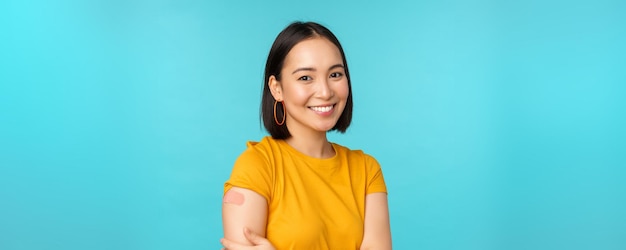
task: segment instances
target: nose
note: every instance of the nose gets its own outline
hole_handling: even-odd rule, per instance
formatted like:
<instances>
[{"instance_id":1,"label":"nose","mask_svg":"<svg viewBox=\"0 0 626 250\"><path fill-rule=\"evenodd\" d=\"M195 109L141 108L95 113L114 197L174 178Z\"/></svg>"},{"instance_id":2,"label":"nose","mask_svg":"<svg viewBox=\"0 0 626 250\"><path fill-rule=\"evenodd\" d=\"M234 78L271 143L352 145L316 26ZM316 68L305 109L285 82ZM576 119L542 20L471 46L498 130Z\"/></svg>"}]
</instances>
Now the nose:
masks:
<instances>
[{"instance_id":1,"label":"nose","mask_svg":"<svg viewBox=\"0 0 626 250\"><path fill-rule=\"evenodd\" d=\"M330 84L329 79L324 79L320 81L319 81L317 85L318 85L317 93L317 97L323 99L329 99L334 96L334 92L332 89Z\"/></svg>"}]
</instances>

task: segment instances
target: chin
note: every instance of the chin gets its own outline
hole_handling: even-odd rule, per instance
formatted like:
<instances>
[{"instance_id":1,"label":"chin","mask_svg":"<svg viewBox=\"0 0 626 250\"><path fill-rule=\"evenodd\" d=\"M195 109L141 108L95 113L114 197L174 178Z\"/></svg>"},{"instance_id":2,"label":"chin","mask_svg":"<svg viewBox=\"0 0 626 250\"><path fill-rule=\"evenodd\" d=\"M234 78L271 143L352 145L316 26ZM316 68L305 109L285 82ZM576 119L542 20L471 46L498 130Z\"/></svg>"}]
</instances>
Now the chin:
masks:
<instances>
[{"instance_id":1,"label":"chin","mask_svg":"<svg viewBox=\"0 0 626 250\"><path fill-rule=\"evenodd\" d=\"M335 125L333 124L332 126L328 126L318 127L316 130L325 132L329 132Z\"/></svg>"}]
</instances>

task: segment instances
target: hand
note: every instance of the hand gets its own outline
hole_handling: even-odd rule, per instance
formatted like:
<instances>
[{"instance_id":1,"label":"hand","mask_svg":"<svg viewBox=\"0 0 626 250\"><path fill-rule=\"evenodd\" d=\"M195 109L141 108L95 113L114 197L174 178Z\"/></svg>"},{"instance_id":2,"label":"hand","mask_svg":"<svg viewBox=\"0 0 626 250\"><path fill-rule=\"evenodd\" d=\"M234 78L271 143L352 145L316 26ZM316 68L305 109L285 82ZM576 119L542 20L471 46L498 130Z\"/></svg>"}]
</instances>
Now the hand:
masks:
<instances>
[{"instance_id":1,"label":"hand","mask_svg":"<svg viewBox=\"0 0 626 250\"><path fill-rule=\"evenodd\" d=\"M250 231L248 228L244 228L244 235L248 241L254 245L250 246L241 244L223 238L220 240L221 244L226 248L223 249L234 250L275 250L274 246L265 238L255 233Z\"/></svg>"}]
</instances>

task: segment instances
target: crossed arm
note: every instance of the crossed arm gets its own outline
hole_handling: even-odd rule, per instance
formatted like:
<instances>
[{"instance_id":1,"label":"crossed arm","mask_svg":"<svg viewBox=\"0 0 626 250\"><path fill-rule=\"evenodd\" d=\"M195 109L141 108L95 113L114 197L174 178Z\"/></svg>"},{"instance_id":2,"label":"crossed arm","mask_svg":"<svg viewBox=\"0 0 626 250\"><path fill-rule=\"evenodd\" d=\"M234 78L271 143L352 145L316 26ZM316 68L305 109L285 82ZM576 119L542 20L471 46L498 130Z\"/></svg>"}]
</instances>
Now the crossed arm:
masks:
<instances>
[{"instance_id":1,"label":"crossed arm","mask_svg":"<svg viewBox=\"0 0 626 250\"><path fill-rule=\"evenodd\" d=\"M232 187L224 196L222 207L222 217L224 237L221 241L222 245L228 249L274 249L272 245L265 239L266 232L268 204L265 198L259 194L248 189L236 187ZM257 247L250 247L260 245Z\"/></svg>"},{"instance_id":2,"label":"crossed arm","mask_svg":"<svg viewBox=\"0 0 626 250\"><path fill-rule=\"evenodd\" d=\"M360 250L365 250L392 249L392 245L390 227L388 206L387 193L373 193L366 195L365 206L364 235Z\"/></svg>"},{"instance_id":3,"label":"crossed arm","mask_svg":"<svg viewBox=\"0 0 626 250\"><path fill-rule=\"evenodd\" d=\"M224 233L224 237L221 242L228 249L275 249L266 238L266 232L268 203L264 197L255 192L248 189L236 187L232 187L224 196L224 201L222 207L222 218ZM391 238L387 197L387 193L374 193L366 195L365 208L364 236L361 246L361 250L372 249L391 249Z\"/></svg>"}]
</instances>

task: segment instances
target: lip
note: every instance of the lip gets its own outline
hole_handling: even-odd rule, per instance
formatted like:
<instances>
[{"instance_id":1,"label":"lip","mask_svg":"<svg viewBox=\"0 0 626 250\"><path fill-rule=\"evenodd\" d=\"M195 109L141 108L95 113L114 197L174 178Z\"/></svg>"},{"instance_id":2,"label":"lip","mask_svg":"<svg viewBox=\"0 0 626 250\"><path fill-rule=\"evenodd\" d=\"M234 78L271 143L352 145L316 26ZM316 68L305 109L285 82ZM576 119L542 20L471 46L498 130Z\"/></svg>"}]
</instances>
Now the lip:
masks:
<instances>
[{"instance_id":1,"label":"lip","mask_svg":"<svg viewBox=\"0 0 626 250\"><path fill-rule=\"evenodd\" d=\"M318 105L308 106L308 108L317 114L321 116L329 116L334 112L336 105L337 104L321 104L323 105ZM327 111L318 111L313 109L312 107L327 107L330 106L332 107Z\"/></svg>"}]
</instances>

